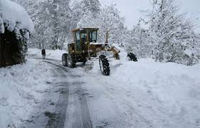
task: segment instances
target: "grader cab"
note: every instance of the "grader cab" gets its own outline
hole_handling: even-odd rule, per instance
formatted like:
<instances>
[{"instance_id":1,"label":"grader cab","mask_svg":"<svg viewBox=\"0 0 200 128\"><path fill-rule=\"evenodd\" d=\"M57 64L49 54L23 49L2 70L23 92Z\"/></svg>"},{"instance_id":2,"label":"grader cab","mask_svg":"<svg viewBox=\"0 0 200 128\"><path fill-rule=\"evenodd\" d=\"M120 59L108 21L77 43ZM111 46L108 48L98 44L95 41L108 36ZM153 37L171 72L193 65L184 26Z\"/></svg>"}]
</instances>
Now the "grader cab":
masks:
<instances>
[{"instance_id":1,"label":"grader cab","mask_svg":"<svg viewBox=\"0 0 200 128\"><path fill-rule=\"evenodd\" d=\"M73 68L75 67L77 62L83 62L84 65L88 60L90 60L94 57L99 57L99 64L102 74L107 76L110 75L110 69L108 60L105 53L108 52L112 52L114 58L119 59L119 52L120 52L116 47L108 45L108 32L106 35L106 39L105 43L98 43L97 36L98 28L80 28L72 30L73 38L73 42L69 44L68 45L68 53L64 53L62 56L62 62L64 66L69 66L67 67Z\"/></svg>"}]
</instances>

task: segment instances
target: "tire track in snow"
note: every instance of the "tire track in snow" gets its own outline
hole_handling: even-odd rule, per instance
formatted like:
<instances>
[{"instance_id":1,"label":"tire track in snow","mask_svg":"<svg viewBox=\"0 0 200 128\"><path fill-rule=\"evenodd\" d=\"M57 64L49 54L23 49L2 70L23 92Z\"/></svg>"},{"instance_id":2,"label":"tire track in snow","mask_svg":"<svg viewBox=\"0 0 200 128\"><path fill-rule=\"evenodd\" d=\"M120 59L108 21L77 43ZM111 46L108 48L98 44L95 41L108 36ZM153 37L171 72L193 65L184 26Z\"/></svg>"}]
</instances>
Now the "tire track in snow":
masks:
<instances>
[{"instance_id":1,"label":"tire track in snow","mask_svg":"<svg viewBox=\"0 0 200 128\"><path fill-rule=\"evenodd\" d=\"M30 117L30 119L23 123L20 127L21 128L63 128L66 115L65 116L66 113L68 101L69 93L69 82L66 80L63 81L63 78L66 78L66 73L59 68L55 68L51 66L50 70L52 71L54 75L50 78L55 80L50 82L46 81L46 84L48 84L49 88L45 90L40 92L44 94L43 97L46 97L40 102L36 104L39 104L33 107L35 107L33 112Z\"/></svg>"},{"instance_id":2,"label":"tire track in snow","mask_svg":"<svg viewBox=\"0 0 200 128\"><path fill-rule=\"evenodd\" d=\"M78 95L80 102L81 106L82 118L83 124L83 128L92 128L92 123L89 112L89 109L86 97L87 94L85 93L84 92L81 86L81 83L79 87L78 85Z\"/></svg>"},{"instance_id":3,"label":"tire track in snow","mask_svg":"<svg viewBox=\"0 0 200 128\"><path fill-rule=\"evenodd\" d=\"M69 90L70 90L69 94L69 98L73 99L72 100L71 102L75 102L77 103L72 103L73 106L70 107L75 107L72 110L73 113L71 113L76 121L73 121L73 124L70 126L73 128L93 128L93 127L89 111L89 109L86 96L87 95L84 91L82 87L83 82L75 82L71 84L70 85ZM75 75L70 73L67 69L60 65L58 65L52 62L44 60L43 62L45 62L53 65L56 66L66 73L67 73L70 75L65 77L69 77L73 79L75 78L79 78L82 76L78 75ZM68 116L68 120L70 118L72 118ZM52 127L46 127L49 128L54 128ZM57 121L55 120L54 122L56 123ZM70 125L66 123L65 125ZM65 112L66 115L67 112ZM78 117L82 116L81 117L81 118ZM54 127L56 126L54 125L53 125ZM60 127L58 128L63 128L61 127ZM67 111L66 109L64 110ZM66 118L65 116L64 119ZM68 114L70 114L69 112ZM69 123L71 123L70 121ZM71 92L73 93L70 93ZM64 125L63 126L64 128Z\"/></svg>"},{"instance_id":4,"label":"tire track in snow","mask_svg":"<svg viewBox=\"0 0 200 128\"><path fill-rule=\"evenodd\" d=\"M55 105L55 115L51 116L46 126L46 128L63 128L64 126L65 119L66 115L66 112L68 104L69 91L69 87L68 83L64 82L57 83L59 84L57 85L62 87L58 90L60 94L59 97L59 99ZM62 73L62 77L66 77L65 73L59 68L56 68L59 70L57 70L61 75Z\"/></svg>"}]
</instances>

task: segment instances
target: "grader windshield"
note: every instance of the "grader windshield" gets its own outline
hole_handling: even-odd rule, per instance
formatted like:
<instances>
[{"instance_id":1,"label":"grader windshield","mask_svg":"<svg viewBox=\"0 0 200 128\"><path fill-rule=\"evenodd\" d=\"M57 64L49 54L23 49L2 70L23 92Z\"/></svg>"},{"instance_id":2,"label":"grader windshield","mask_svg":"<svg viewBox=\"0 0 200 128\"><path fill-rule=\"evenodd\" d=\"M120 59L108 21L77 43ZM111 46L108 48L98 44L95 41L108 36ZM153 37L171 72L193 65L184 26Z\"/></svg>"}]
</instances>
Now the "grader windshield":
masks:
<instances>
[{"instance_id":1,"label":"grader windshield","mask_svg":"<svg viewBox=\"0 0 200 128\"><path fill-rule=\"evenodd\" d=\"M75 34L76 41L74 42L76 42L76 46L75 46L77 51L83 51L87 43L93 42L97 42L97 33L98 29L90 28L83 28L85 29L80 29L74 30Z\"/></svg>"},{"instance_id":2,"label":"grader windshield","mask_svg":"<svg viewBox=\"0 0 200 128\"><path fill-rule=\"evenodd\" d=\"M93 42L97 42L97 30L83 30L79 32L76 33L78 33L77 37L78 36L80 35L80 37L83 43L85 41Z\"/></svg>"}]
</instances>

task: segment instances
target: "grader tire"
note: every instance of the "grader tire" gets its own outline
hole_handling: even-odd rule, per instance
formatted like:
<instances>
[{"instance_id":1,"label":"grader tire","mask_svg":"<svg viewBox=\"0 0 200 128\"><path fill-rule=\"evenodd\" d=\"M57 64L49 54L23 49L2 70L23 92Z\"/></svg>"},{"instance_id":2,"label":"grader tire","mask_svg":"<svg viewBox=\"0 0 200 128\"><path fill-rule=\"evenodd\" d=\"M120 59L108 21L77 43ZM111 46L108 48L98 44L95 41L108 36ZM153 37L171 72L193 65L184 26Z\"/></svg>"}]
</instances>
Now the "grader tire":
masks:
<instances>
[{"instance_id":1,"label":"grader tire","mask_svg":"<svg viewBox=\"0 0 200 128\"><path fill-rule=\"evenodd\" d=\"M66 53L65 52L62 56L62 62L63 66L69 66L67 64L67 60L68 54Z\"/></svg>"},{"instance_id":2,"label":"grader tire","mask_svg":"<svg viewBox=\"0 0 200 128\"><path fill-rule=\"evenodd\" d=\"M66 53L65 52L62 56L62 62L63 66L68 66L66 67L74 68L76 65L74 61L73 60L72 56Z\"/></svg>"},{"instance_id":3,"label":"grader tire","mask_svg":"<svg viewBox=\"0 0 200 128\"><path fill-rule=\"evenodd\" d=\"M67 63L68 67L73 68L75 68L76 64L74 60L74 56L73 56L69 54L68 53L67 59Z\"/></svg>"},{"instance_id":4,"label":"grader tire","mask_svg":"<svg viewBox=\"0 0 200 128\"><path fill-rule=\"evenodd\" d=\"M107 60L106 56L102 55L99 57L99 61L100 69L103 75L108 76L110 75L110 69L108 59Z\"/></svg>"}]
</instances>

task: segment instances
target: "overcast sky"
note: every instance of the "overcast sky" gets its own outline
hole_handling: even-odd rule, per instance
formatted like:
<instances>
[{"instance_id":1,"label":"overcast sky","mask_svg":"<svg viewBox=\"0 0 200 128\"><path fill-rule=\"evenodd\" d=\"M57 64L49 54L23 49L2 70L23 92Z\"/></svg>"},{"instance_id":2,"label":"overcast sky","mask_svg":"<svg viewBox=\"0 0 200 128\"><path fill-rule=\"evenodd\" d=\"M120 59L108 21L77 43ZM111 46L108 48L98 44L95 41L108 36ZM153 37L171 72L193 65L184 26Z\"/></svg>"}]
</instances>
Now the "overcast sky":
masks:
<instances>
[{"instance_id":1,"label":"overcast sky","mask_svg":"<svg viewBox=\"0 0 200 128\"><path fill-rule=\"evenodd\" d=\"M127 27L132 28L132 26L137 24L138 20L142 15L143 14L139 11L142 10L146 10L151 9L151 5L150 0L100 0L100 1L102 5L103 6L112 4L116 4L117 8L120 10L122 17L123 15L126 19L126 26L129 26ZM200 0L176 0L176 3L181 7L181 11L184 13L188 13L188 16L193 17L195 21L195 24L197 24L199 28L198 27L198 31L200 31Z\"/></svg>"}]
</instances>

